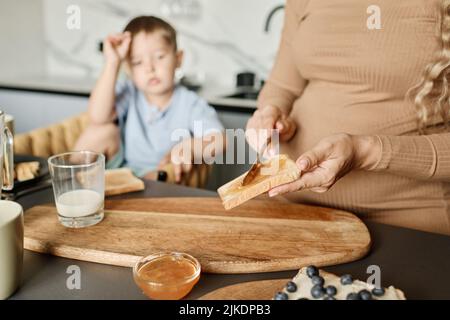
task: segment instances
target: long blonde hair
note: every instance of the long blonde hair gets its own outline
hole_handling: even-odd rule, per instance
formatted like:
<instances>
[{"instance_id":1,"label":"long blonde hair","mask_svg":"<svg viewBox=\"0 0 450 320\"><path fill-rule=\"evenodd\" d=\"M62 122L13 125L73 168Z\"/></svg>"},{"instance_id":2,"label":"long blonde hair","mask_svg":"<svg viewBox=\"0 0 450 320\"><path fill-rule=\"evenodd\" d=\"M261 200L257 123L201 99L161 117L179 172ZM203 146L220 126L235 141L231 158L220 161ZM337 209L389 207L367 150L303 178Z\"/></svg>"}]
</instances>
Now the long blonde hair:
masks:
<instances>
[{"instance_id":1,"label":"long blonde hair","mask_svg":"<svg viewBox=\"0 0 450 320\"><path fill-rule=\"evenodd\" d=\"M442 48L438 53L435 59L426 66L422 79L417 85L409 90L406 96L414 105L417 111L418 127L419 133L424 134L428 125L432 125L436 117L440 117L446 129L449 129L450 92L448 87L450 82L450 0L441 0L441 4L440 39L439 39L442 44Z\"/></svg>"}]
</instances>

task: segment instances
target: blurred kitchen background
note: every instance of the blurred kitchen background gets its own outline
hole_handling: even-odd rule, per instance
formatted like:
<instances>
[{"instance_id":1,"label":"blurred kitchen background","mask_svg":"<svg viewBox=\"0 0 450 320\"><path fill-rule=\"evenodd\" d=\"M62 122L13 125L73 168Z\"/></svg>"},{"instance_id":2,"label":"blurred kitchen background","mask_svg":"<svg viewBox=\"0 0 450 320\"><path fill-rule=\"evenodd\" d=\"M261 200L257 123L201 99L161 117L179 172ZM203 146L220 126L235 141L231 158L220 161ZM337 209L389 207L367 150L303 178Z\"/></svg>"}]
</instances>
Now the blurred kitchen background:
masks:
<instances>
[{"instance_id":1,"label":"blurred kitchen background","mask_svg":"<svg viewBox=\"0 0 450 320\"><path fill-rule=\"evenodd\" d=\"M131 18L138 15L156 15L172 23L178 32L179 47L185 51L185 61L178 75L180 81L207 99L216 109L226 128L243 128L254 110L258 91L269 73L277 51L284 17L283 0L73 0L0 0L0 109L14 116L16 134L54 123L86 111L89 93L102 66L103 60L99 44L108 33L120 32ZM213 189L246 169L247 165L229 165L215 171L208 188ZM80 12L80 28L71 24L71 17Z\"/></svg>"}]
</instances>

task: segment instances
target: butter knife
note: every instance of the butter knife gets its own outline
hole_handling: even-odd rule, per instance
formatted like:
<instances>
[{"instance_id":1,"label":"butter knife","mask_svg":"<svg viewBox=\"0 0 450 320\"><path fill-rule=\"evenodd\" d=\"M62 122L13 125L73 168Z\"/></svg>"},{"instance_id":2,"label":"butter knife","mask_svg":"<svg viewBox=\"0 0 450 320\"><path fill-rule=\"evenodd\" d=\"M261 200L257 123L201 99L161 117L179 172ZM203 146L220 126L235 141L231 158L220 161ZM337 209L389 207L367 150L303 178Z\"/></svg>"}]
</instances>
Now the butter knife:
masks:
<instances>
[{"instance_id":1,"label":"butter knife","mask_svg":"<svg viewBox=\"0 0 450 320\"><path fill-rule=\"evenodd\" d=\"M243 186L245 186L251 183L255 178L257 176L262 163L261 160L261 156L265 151L270 144L271 142L271 136L269 136L262 147L261 148L259 152L257 152L257 157L255 162L247 173L243 180L241 184Z\"/></svg>"}]
</instances>

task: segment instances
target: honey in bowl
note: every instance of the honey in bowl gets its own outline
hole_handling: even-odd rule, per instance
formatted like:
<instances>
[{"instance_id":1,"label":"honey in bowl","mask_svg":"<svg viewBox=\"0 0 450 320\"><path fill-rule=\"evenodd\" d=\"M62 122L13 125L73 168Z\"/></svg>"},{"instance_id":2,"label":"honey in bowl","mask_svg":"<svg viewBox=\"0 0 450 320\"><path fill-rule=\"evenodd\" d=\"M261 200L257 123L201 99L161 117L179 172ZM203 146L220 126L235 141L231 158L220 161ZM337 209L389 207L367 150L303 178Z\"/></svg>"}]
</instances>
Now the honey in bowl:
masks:
<instances>
[{"instance_id":1,"label":"honey in bowl","mask_svg":"<svg viewBox=\"0 0 450 320\"><path fill-rule=\"evenodd\" d=\"M175 300L180 299L187 295L198 281L200 277L201 268L199 262L193 257L187 254L181 253L158 253L142 259L136 265L133 271L134 279L137 284L149 298L161 300Z\"/></svg>"}]
</instances>

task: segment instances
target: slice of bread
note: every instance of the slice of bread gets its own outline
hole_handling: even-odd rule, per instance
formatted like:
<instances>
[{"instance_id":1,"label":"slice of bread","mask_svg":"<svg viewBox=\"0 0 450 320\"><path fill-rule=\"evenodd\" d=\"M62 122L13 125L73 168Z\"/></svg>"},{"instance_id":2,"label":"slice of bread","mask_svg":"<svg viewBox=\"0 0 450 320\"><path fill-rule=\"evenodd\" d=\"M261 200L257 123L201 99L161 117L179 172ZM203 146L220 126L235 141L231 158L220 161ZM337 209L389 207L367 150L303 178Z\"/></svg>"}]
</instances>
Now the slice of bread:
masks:
<instances>
[{"instance_id":1,"label":"slice of bread","mask_svg":"<svg viewBox=\"0 0 450 320\"><path fill-rule=\"evenodd\" d=\"M105 170L105 195L108 196L121 194L131 192L144 190L145 188L144 182L140 179L134 176L132 172L129 168L121 168L117 169Z\"/></svg>"},{"instance_id":2,"label":"slice of bread","mask_svg":"<svg viewBox=\"0 0 450 320\"><path fill-rule=\"evenodd\" d=\"M227 210L235 207L277 186L295 181L300 177L300 172L294 161L289 158L288 156L283 154L274 157L268 160L263 162L258 174L252 182L246 186L242 186L242 182L247 173L244 174L220 187L218 192L224 206Z\"/></svg>"},{"instance_id":3,"label":"slice of bread","mask_svg":"<svg viewBox=\"0 0 450 320\"><path fill-rule=\"evenodd\" d=\"M38 161L32 161L30 162L24 162L16 163L15 165L14 172L14 176L16 180L20 182L32 179L38 176L40 167L40 165Z\"/></svg>"}]
</instances>

